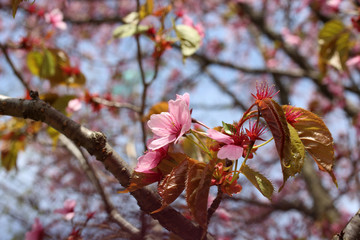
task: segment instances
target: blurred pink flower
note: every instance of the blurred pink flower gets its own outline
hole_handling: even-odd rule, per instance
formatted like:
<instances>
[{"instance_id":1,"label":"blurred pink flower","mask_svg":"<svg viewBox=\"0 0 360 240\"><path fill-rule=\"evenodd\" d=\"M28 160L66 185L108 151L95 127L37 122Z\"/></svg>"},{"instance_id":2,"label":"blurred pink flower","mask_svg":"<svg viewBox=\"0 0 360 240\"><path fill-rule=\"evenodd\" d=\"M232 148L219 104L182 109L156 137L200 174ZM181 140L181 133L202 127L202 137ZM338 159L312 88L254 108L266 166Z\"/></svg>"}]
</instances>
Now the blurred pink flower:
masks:
<instances>
[{"instance_id":1,"label":"blurred pink flower","mask_svg":"<svg viewBox=\"0 0 360 240\"><path fill-rule=\"evenodd\" d=\"M351 66L356 65L354 66L360 67L360 56L357 56L353 57L347 60L346 63L347 66Z\"/></svg>"},{"instance_id":2,"label":"blurred pink flower","mask_svg":"<svg viewBox=\"0 0 360 240\"><path fill-rule=\"evenodd\" d=\"M60 29L61 30L65 30L67 27L66 23L63 20L63 13L57 8L55 9L54 9L50 12L45 14L45 21L52 24L55 27Z\"/></svg>"},{"instance_id":3,"label":"blurred pink flower","mask_svg":"<svg viewBox=\"0 0 360 240\"><path fill-rule=\"evenodd\" d=\"M75 216L74 207L75 209L76 204L76 200L67 199L64 203L64 208L54 210L54 214L55 213L63 214L65 219L69 221L70 220Z\"/></svg>"},{"instance_id":4,"label":"blurred pink flower","mask_svg":"<svg viewBox=\"0 0 360 240\"><path fill-rule=\"evenodd\" d=\"M35 218L35 220L32 226L32 230L27 232L25 236L25 240L42 240L44 236L44 229L40 222L38 218Z\"/></svg>"},{"instance_id":5,"label":"blurred pink flower","mask_svg":"<svg viewBox=\"0 0 360 240\"><path fill-rule=\"evenodd\" d=\"M232 137L224 134L220 132L213 129L208 129L207 133L209 137L219 142L225 143L227 145L222 146L218 152L217 156L219 159L223 159L236 160L240 158L242 156L243 152L243 147L240 146L236 144Z\"/></svg>"},{"instance_id":6,"label":"blurred pink flower","mask_svg":"<svg viewBox=\"0 0 360 240\"><path fill-rule=\"evenodd\" d=\"M281 32L282 36L283 36L284 40L287 44L296 46L300 45L301 41L301 38L299 36L292 34L288 28L283 28Z\"/></svg>"},{"instance_id":7,"label":"blurred pink flower","mask_svg":"<svg viewBox=\"0 0 360 240\"><path fill-rule=\"evenodd\" d=\"M183 21L183 24L186 25L193 27L199 34L202 40L205 36L205 33L203 25L201 23L197 23L196 26L193 22L193 21L188 15L184 14L182 17Z\"/></svg>"},{"instance_id":8,"label":"blurred pink flower","mask_svg":"<svg viewBox=\"0 0 360 240\"><path fill-rule=\"evenodd\" d=\"M69 113L75 112L80 110L82 106L82 104L80 100L76 98L77 99L73 99L69 101L66 109Z\"/></svg>"},{"instance_id":9,"label":"blurred pink flower","mask_svg":"<svg viewBox=\"0 0 360 240\"><path fill-rule=\"evenodd\" d=\"M150 150L145 153L145 154L138 158L138 162L135 168L135 171L138 172L148 173L159 164L161 160L165 158L167 154L167 146L154 150Z\"/></svg>"},{"instance_id":10,"label":"blurred pink flower","mask_svg":"<svg viewBox=\"0 0 360 240\"><path fill-rule=\"evenodd\" d=\"M155 150L163 147L173 142L177 143L181 136L182 136L190 129L191 125L191 115L189 107L189 94L185 93L184 95L177 95L176 101L170 99L169 103L169 112L163 112L160 114L155 114L151 116L147 124L151 130L155 135L153 140L147 145L150 150Z\"/></svg>"}]
</instances>

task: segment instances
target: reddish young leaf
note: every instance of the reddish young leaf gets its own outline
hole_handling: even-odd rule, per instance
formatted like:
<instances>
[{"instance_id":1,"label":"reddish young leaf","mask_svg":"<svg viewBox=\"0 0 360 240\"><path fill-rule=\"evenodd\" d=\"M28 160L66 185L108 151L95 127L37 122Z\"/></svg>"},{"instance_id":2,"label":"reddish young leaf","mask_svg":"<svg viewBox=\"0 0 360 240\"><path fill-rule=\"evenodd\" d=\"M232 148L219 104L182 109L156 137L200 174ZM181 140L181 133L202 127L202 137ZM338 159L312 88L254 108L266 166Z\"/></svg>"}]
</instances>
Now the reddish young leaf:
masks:
<instances>
[{"instance_id":1,"label":"reddish young leaf","mask_svg":"<svg viewBox=\"0 0 360 240\"><path fill-rule=\"evenodd\" d=\"M288 162L284 158L284 148L285 142L290 142L290 135L289 130L287 124L285 115L280 105L270 98L266 98L261 100L257 101L258 107L261 113L261 115L265 120L273 136L275 143L277 151L281 160L288 166Z\"/></svg>"},{"instance_id":2,"label":"reddish young leaf","mask_svg":"<svg viewBox=\"0 0 360 240\"><path fill-rule=\"evenodd\" d=\"M211 160L208 164L202 163L192 159L192 161L189 161L189 168L187 176L186 187L186 200L191 213L195 220L204 230L207 229L208 220L207 217L207 202L210 188L211 184L211 180L215 167L216 161L215 159Z\"/></svg>"},{"instance_id":3,"label":"reddish young leaf","mask_svg":"<svg viewBox=\"0 0 360 240\"><path fill-rule=\"evenodd\" d=\"M294 176L296 174L300 172L303 166L305 155L305 148L301 140L300 139L296 130L292 125L288 124L288 126L290 134L290 141L285 142L284 153L284 159L285 161L281 163L283 175L283 183L279 190L280 192L284 186L286 181L290 176Z\"/></svg>"},{"instance_id":4,"label":"reddish young leaf","mask_svg":"<svg viewBox=\"0 0 360 240\"><path fill-rule=\"evenodd\" d=\"M332 178L333 182L337 185L336 177L333 172L334 160L334 151L333 140L332 136L330 132L321 118L315 114L302 108L294 107L292 111L297 112L301 112L301 116L297 118L293 125L296 130L298 134L300 139L305 147L305 150L313 157L317 164L320 170L328 172ZM284 112L290 106L283 106Z\"/></svg>"},{"instance_id":5,"label":"reddish young leaf","mask_svg":"<svg viewBox=\"0 0 360 240\"><path fill-rule=\"evenodd\" d=\"M157 173L143 173L134 171L131 177L129 185L125 190L117 192L119 193L123 193L132 192L148 185L155 182L160 181L161 177L161 174Z\"/></svg>"},{"instance_id":6,"label":"reddish young leaf","mask_svg":"<svg viewBox=\"0 0 360 240\"><path fill-rule=\"evenodd\" d=\"M270 180L268 179L260 173L250 168L248 165L244 164L243 164L240 169L241 173L243 173L246 177L264 196L270 200L272 195L274 191L274 188Z\"/></svg>"},{"instance_id":7,"label":"reddish young leaf","mask_svg":"<svg viewBox=\"0 0 360 240\"><path fill-rule=\"evenodd\" d=\"M182 193L185 188L185 183L186 177L188 170L188 166L189 158L185 159L168 174L162 181L159 185L158 188L158 192L162 199L162 206L158 209L152 212L152 214L155 213L159 212L169 205L171 203L176 200L181 193Z\"/></svg>"}]
</instances>

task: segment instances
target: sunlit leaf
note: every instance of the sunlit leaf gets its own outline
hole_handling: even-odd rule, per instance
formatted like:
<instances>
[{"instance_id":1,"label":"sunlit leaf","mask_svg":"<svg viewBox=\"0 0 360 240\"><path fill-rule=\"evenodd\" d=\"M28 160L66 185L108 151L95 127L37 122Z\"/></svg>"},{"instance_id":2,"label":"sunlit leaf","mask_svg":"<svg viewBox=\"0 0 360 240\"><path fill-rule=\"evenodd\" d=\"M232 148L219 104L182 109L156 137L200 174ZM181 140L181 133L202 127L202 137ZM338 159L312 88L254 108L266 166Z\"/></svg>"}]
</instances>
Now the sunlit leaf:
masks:
<instances>
[{"instance_id":1,"label":"sunlit leaf","mask_svg":"<svg viewBox=\"0 0 360 240\"><path fill-rule=\"evenodd\" d=\"M132 36L135 34L138 34L146 31L150 28L147 26L134 24L132 23L128 24L125 24L118 27L113 31L113 37L116 38L123 38L127 37Z\"/></svg>"},{"instance_id":2,"label":"sunlit leaf","mask_svg":"<svg viewBox=\"0 0 360 240\"><path fill-rule=\"evenodd\" d=\"M224 131L226 134L233 135L235 134L237 130L234 126L234 125L223 122L222 121Z\"/></svg>"},{"instance_id":3,"label":"sunlit leaf","mask_svg":"<svg viewBox=\"0 0 360 240\"><path fill-rule=\"evenodd\" d=\"M16 167L17 160L18 154L19 151L24 150L25 146L25 138L24 136L20 136L15 138L4 141L3 140L0 148L1 152L1 166L5 168L8 172L9 171Z\"/></svg>"},{"instance_id":4,"label":"sunlit leaf","mask_svg":"<svg viewBox=\"0 0 360 240\"><path fill-rule=\"evenodd\" d=\"M170 151L169 149L168 155L165 159L161 160L161 161L157 167L157 168L162 174L164 176L168 175L173 169L186 159L188 159L188 156L185 154L176 152L176 153Z\"/></svg>"},{"instance_id":5,"label":"sunlit leaf","mask_svg":"<svg viewBox=\"0 0 360 240\"><path fill-rule=\"evenodd\" d=\"M47 78L52 76L55 74L56 60L55 56L48 50L46 48L43 53L43 59L40 69L39 76L43 78Z\"/></svg>"},{"instance_id":6,"label":"sunlit leaf","mask_svg":"<svg viewBox=\"0 0 360 240\"><path fill-rule=\"evenodd\" d=\"M323 74L326 74L326 64L330 64L337 69L342 71L346 70L346 61L348 60L349 48L350 40L349 42L350 32L340 20L335 19L330 21L326 23L319 33L318 38L318 42L320 47L319 52L319 67Z\"/></svg>"},{"instance_id":7,"label":"sunlit leaf","mask_svg":"<svg viewBox=\"0 0 360 240\"><path fill-rule=\"evenodd\" d=\"M214 170L216 164L215 159L212 160L207 164L192 159L189 163L189 168L186 183L186 200L191 213L194 219L203 229L207 229L207 204L211 180Z\"/></svg>"},{"instance_id":8,"label":"sunlit leaf","mask_svg":"<svg viewBox=\"0 0 360 240\"><path fill-rule=\"evenodd\" d=\"M290 142L290 135L285 115L280 105L273 100L269 98L265 98L265 99L258 101L258 106L262 116L265 120L274 138L275 143L277 151L281 161L284 161L284 148L285 142ZM286 158L284 164L288 165Z\"/></svg>"},{"instance_id":9,"label":"sunlit leaf","mask_svg":"<svg viewBox=\"0 0 360 240\"><path fill-rule=\"evenodd\" d=\"M154 6L154 4L153 0L146 0L145 4L141 5L139 13L139 16L140 20L141 20L147 16L152 14Z\"/></svg>"},{"instance_id":10,"label":"sunlit leaf","mask_svg":"<svg viewBox=\"0 0 360 240\"><path fill-rule=\"evenodd\" d=\"M52 145L53 149L55 149L57 145L60 134L58 131L51 127L48 127L46 131L47 131L48 134L52 141Z\"/></svg>"},{"instance_id":11,"label":"sunlit leaf","mask_svg":"<svg viewBox=\"0 0 360 240\"><path fill-rule=\"evenodd\" d=\"M280 191L281 191L285 184L285 183L290 176L293 176L301 171L304 163L305 153L305 148L295 128L288 124L288 126L290 134L290 141L285 142L284 155L284 160L281 165L282 166L283 178L283 183L279 190Z\"/></svg>"},{"instance_id":12,"label":"sunlit leaf","mask_svg":"<svg viewBox=\"0 0 360 240\"><path fill-rule=\"evenodd\" d=\"M124 23L131 24L129 23L136 24L137 24L139 20L139 13L137 12L132 12L130 13L122 19Z\"/></svg>"},{"instance_id":13,"label":"sunlit leaf","mask_svg":"<svg viewBox=\"0 0 360 240\"><path fill-rule=\"evenodd\" d=\"M302 108L294 107L292 111L301 112L302 114L296 121L293 125L296 130L298 134L300 139L305 147L305 150L313 157L317 164L320 170L328 172L332 178L334 183L337 185L337 181L333 172L333 168L335 159L334 156L334 152L333 139L331 134L327 127L321 118L315 114ZM292 106L287 106L283 106L284 110Z\"/></svg>"},{"instance_id":14,"label":"sunlit leaf","mask_svg":"<svg viewBox=\"0 0 360 240\"><path fill-rule=\"evenodd\" d=\"M32 51L28 53L27 58L27 65L30 71L33 75L39 76L40 74L40 70L43 60L43 54L37 51Z\"/></svg>"},{"instance_id":15,"label":"sunlit leaf","mask_svg":"<svg viewBox=\"0 0 360 240\"><path fill-rule=\"evenodd\" d=\"M185 159L168 174L162 181L159 185L158 188L158 192L162 199L162 206L158 209L152 212L152 213L156 213L162 210L171 203L177 199L180 194L184 191L185 187L185 182L188 169L188 159Z\"/></svg>"},{"instance_id":16,"label":"sunlit leaf","mask_svg":"<svg viewBox=\"0 0 360 240\"><path fill-rule=\"evenodd\" d=\"M241 173L243 173L250 182L262 193L266 198L271 199L271 197L274 191L274 188L270 180L268 179L260 173L252 169L247 165L243 163L240 169Z\"/></svg>"},{"instance_id":17,"label":"sunlit leaf","mask_svg":"<svg viewBox=\"0 0 360 240\"><path fill-rule=\"evenodd\" d=\"M175 30L176 34L180 41L180 45L182 54L185 57L191 56L193 54L198 50L201 44L201 37L198 32L197 30L190 26L181 24L175 26Z\"/></svg>"}]
</instances>

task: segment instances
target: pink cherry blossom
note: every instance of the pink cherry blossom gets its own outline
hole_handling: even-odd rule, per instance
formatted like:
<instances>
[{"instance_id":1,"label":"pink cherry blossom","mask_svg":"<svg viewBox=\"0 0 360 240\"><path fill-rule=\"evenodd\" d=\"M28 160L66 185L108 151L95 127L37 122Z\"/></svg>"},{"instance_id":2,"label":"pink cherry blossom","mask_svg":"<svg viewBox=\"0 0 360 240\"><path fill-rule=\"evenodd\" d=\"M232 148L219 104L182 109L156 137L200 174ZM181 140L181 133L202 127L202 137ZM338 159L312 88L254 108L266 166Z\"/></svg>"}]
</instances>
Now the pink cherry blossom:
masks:
<instances>
[{"instance_id":1,"label":"pink cherry blossom","mask_svg":"<svg viewBox=\"0 0 360 240\"><path fill-rule=\"evenodd\" d=\"M77 98L75 99L73 99L69 101L66 109L67 112L72 113L80 110L82 106L82 105L81 101Z\"/></svg>"},{"instance_id":2,"label":"pink cherry blossom","mask_svg":"<svg viewBox=\"0 0 360 240\"><path fill-rule=\"evenodd\" d=\"M300 45L301 41L301 38L299 36L292 34L288 28L283 28L281 32L282 35L284 39L287 44L296 46Z\"/></svg>"},{"instance_id":3,"label":"pink cherry blossom","mask_svg":"<svg viewBox=\"0 0 360 240\"><path fill-rule=\"evenodd\" d=\"M185 14L181 17L183 17L183 24L194 28L199 34L202 40L205 36L205 31L203 25L200 23L194 24L193 20L187 15Z\"/></svg>"},{"instance_id":4,"label":"pink cherry blossom","mask_svg":"<svg viewBox=\"0 0 360 240\"><path fill-rule=\"evenodd\" d=\"M218 152L217 157L221 159L237 160L238 159L242 156L243 152L243 147L235 143L234 139L232 137L219 132L213 129L208 129L207 133L208 137L209 137L213 139L222 143L224 143L227 145L222 146Z\"/></svg>"},{"instance_id":5,"label":"pink cherry blossom","mask_svg":"<svg viewBox=\"0 0 360 240\"><path fill-rule=\"evenodd\" d=\"M45 14L45 21L52 24L55 27L60 29L61 30L66 30L67 26L65 22L63 20L63 13L57 8L55 9L54 9L50 12Z\"/></svg>"},{"instance_id":6,"label":"pink cherry blossom","mask_svg":"<svg viewBox=\"0 0 360 240\"><path fill-rule=\"evenodd\" d=\"M32 226L32 230L27 232L25 236L25 240L42 240L44 236L44 229L38 218L35 218L35 220Z\"/></svg>"},{"instance_id":7,"label":"pink cherry blossom","mask_svg":"<svg viewBox=\"0 0 360 240\"><path fill-rule=\"evenodd\" d=\"M147 151L144 155L138 158L138 162L135 169L136 172L140 172L147 173L152 172L151 169L155 168L160 162L160 161L166 157L167 153L167 146L155 150L151 150Z\"/></svg>"},{"instance_id":8,"label":"pink cherry blossom","mask_svg":"<svg viewBox=\"0 0 360 240\"><path fill-rule=\"evenodd\" d=\"M60 209L58 209L54 210L54 213L58 213L63 214L65 219L69 221L70 220L75 216L75 212L74 211L76 204L76 200L67 199L64 203L64 208Z\"/></svg>"},{"instance_id":9,"label":"pink cherry blossom","mask_svg":"<svg viewBox=\"0 0 360 240\"><path fill-rule=\"evenodd\" d=\"M177 95L176 101L170 99L169 103L169 112L163 112L160 114L155 114L151 116L147 124L151 130L154 134L154 138L148 145L149 150L155 150L164 147L173 142L177 143L180 138L190 129L191 125L191 115L189 107L189 94L185 93L184 95Z\"/></svg>"}]
</instances>

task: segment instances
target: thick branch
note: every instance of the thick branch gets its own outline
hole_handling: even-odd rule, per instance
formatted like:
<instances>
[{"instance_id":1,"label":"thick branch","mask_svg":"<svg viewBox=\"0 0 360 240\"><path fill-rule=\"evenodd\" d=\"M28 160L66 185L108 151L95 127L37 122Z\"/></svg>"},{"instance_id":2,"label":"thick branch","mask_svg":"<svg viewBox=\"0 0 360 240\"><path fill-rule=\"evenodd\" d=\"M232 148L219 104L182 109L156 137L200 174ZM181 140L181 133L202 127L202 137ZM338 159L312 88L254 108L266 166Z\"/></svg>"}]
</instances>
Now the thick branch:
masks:
<instances>
[{"instance_id":1,"label":"thick branch","mask_svg":"<svg viewBox=\"0 0 360 240\"><path fill-rule=\"evenodd\" d=\"M107 170L113 174L122 186L127 187L131 176L131 170L127 163L119 156L107 142L106 138L102 133L92 131L71 120L42 100L27 100L10 98L0 95L0 115L5 115L22 118L28 118L36 121L40 121L45 123L52 127L70 139L78 146L84 147L90 154L94 156L103 163ZM154 219L158 220L163 227L176 234L184 239L200 239L202 233L202 229L196 226L173 208L167 206L163 211L151 215ZM143 188L131 193L136 199L140 207L144 212L149 213L161 207L161 202L157 194L148 188ZM208 233L208 240L212 238Z\"/></svg>"},{"instance_id":2,"label":"thick branch","mask_svg":"<svg viewBox=\"0 0 360 240\"><path fill-rule=\"evenodd\" d=\"M360 239L360 209L350 220L342 231L333 237L333 240L356 240Z\"/></svg>"}]
</instances>

